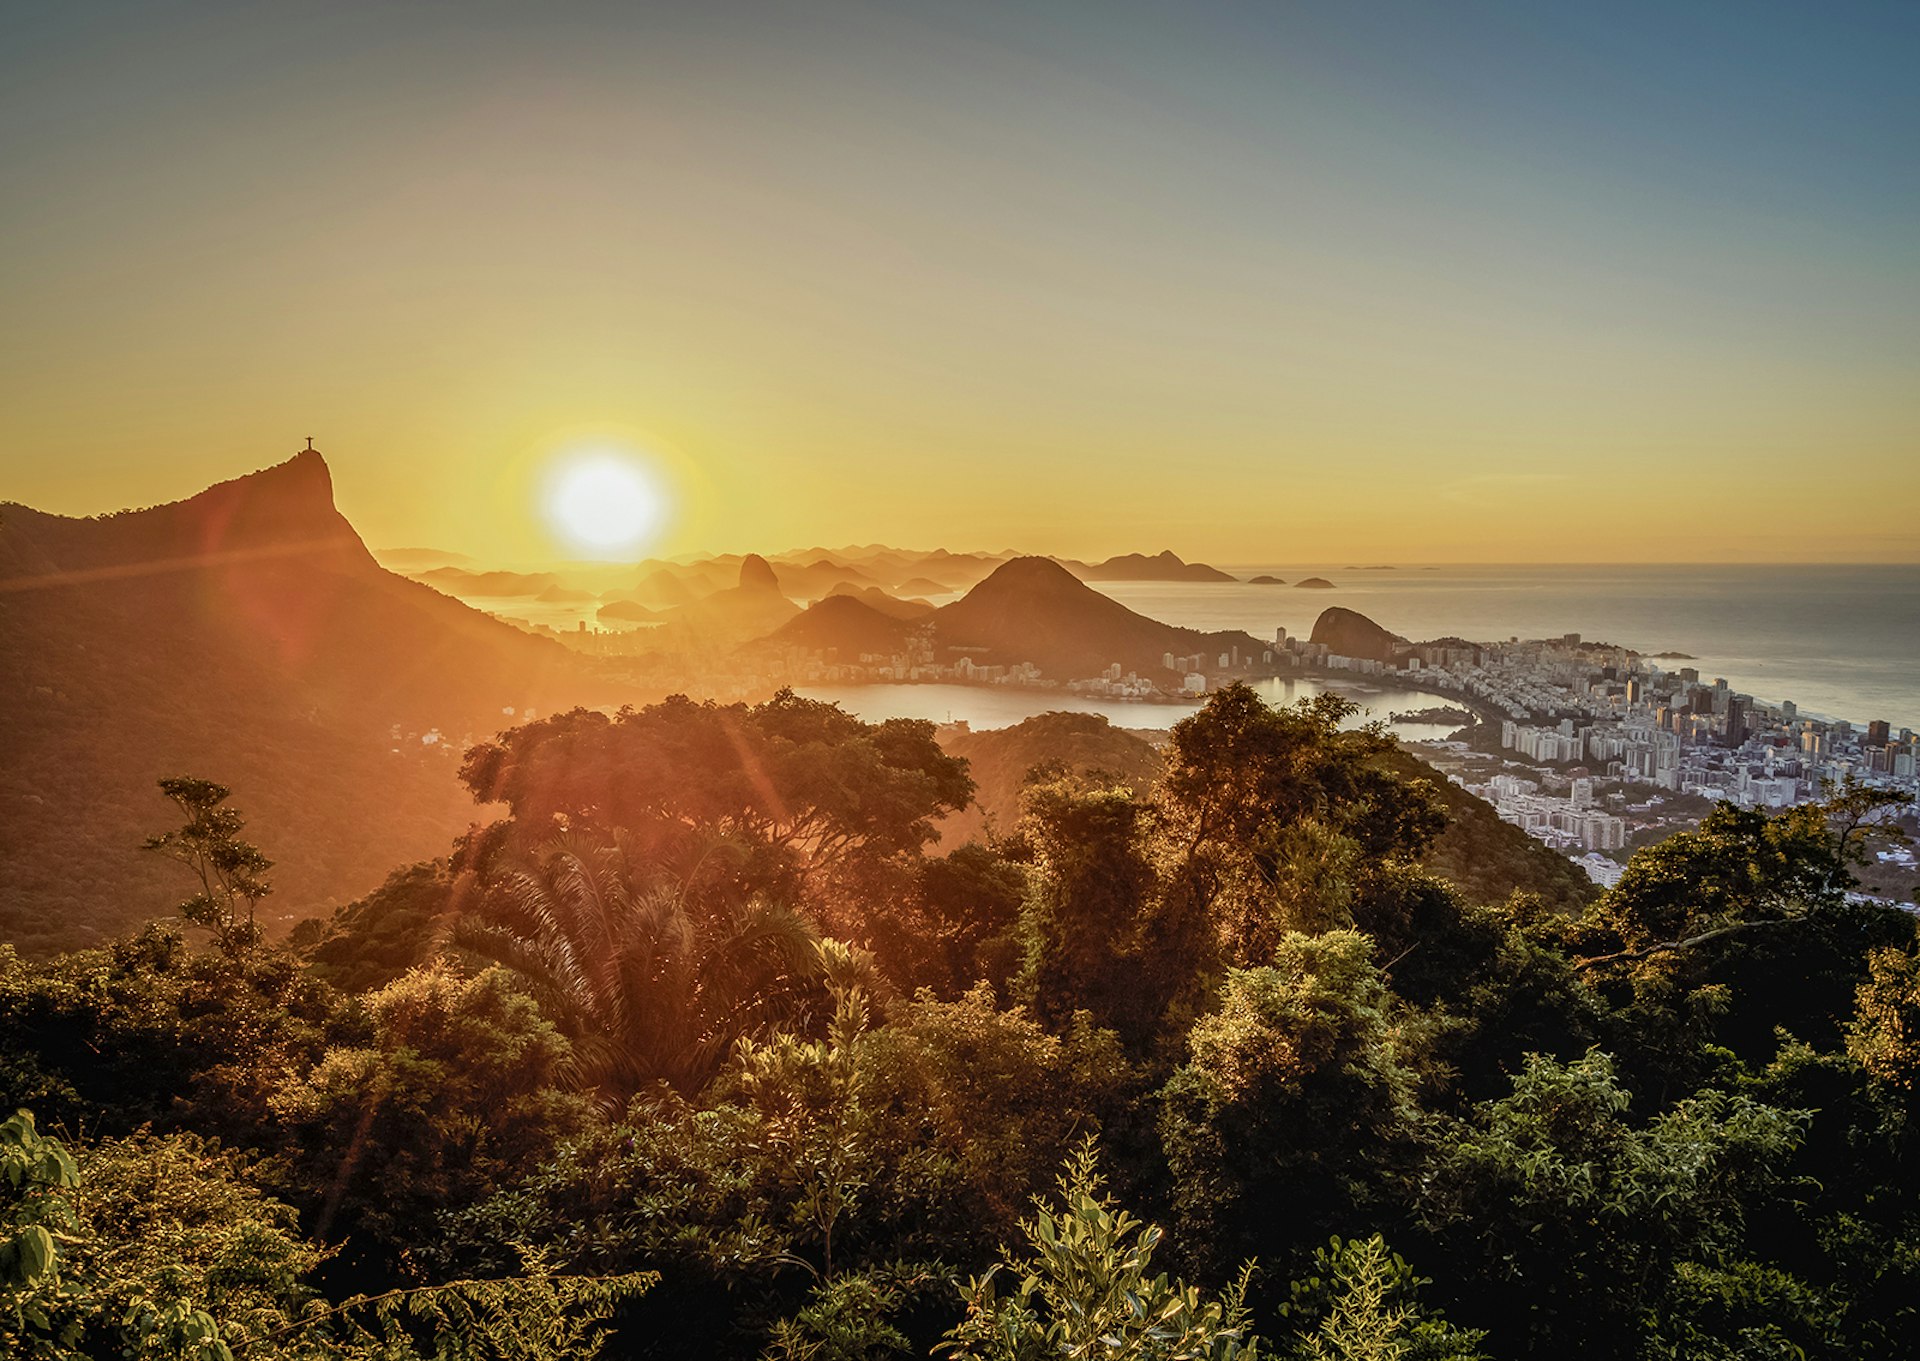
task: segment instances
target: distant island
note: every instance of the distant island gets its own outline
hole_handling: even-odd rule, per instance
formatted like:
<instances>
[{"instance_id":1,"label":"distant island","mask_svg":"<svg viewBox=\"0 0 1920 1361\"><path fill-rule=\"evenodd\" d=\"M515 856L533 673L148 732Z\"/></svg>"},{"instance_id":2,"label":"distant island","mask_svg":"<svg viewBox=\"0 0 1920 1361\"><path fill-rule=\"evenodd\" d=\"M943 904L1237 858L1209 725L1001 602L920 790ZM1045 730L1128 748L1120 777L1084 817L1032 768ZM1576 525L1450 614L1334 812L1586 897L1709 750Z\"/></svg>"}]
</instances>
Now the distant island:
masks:
<instances>
[{"instance_id":1,"label":"distant island","mask_svg":"<svg viewBox=\"0 0 1920 1361\"><path fill-rule=\"evenodd\" d=\"M1287 583L1282 579L1272 575L1262 574L1250 578L1248 584L1265 585L1284 585Z\"/></svg>"},{"instance_id":2,"label":"distant island","mask_svg":"<svg viewBox=\"0 0 1920 1361\"><path fill-rule=\"evenodd\" d=\"M1054 559L1083 581L1169 581L1232 582L1236 579L1230 574L1203 563L1187 563L1168 549L1152 556L1136 553L1115 556L1097 564L1088 564L1069 559Z\"/></svg>"},{"instance_id":3,"label":"distant island","mask_svg":"<svg viewBox=\"0 0 1920 1361\"><path fill-rule=\"evenodd\" d=\"M1295 588L1320 589L1334 589L1334 583L1320 577L1310 577L1295 583Z\"/></svg>"}]
</instances>

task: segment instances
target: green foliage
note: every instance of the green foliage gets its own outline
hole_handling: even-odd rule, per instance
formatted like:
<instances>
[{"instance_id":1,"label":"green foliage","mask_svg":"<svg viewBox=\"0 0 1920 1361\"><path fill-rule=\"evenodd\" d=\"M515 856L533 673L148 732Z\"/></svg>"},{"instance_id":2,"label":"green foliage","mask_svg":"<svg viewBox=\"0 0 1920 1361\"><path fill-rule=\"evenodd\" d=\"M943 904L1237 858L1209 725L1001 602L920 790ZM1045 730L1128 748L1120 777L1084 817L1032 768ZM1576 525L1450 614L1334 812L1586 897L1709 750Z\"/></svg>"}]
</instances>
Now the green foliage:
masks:
<instances>
[{"instance_id":1,"label":"green foliage","mask_svg":"<svg viewBox=\"0 0 1920 1361\"><path fill-rule=\"evenodd\" d=\"M862 904L863 934L890 977L904 992L926 987L943 997L957 997L982 980L1003 991L1021 968L1023 949L1018 927L1028 885L1025 871L998 848L969 842L944 856L917 861L904 892L876 893Z\"/></svg>"},{"instance_id":2,"label":"green foliage","mask_svg":"<svg viewBox=\"0 0 1920 1361\"><path fill-rule=\"evenodd\" d=\"M1714 1050L1759 1066L1770 1059L1779 1027L1819 1044L1836 1043L1873 948L1910 942L1912 920L1896 908L1849 899L1852 864L1889 805L1877 792L1847 787L1826 804L1797 807L1777 816L1721 806L1690 831L1636 853L1619 882L1569 935L1581 969L1620 1009L1604 1040L1610 1049L1632 1057L1641 1091L1682 1090L1714 1078L1722 1066Z\"/></svg>"},{"instance_id":3,"label":"green foliage","mask_svg":"<svg viewBox=\"0 0 1920 1361\"><path fill-rule=\"evenodd\" d=\"M1846 1050L1878 1084L1900 1095L1906 1103L1920 1095L1920 958L1910 949L1888 948L1876 950L1870 955L1868 977L1857 989L1855 1014L1847 1032Z\"/></svg>"},{"instance_id":4,"label":"green foliage","mask_svg":"<svg viewBox=\"0 0 1920 1361\"><path fill-rule=\"evenodd\" d=\"M868 1141L877 1193L868 1196L861 1222L862 1234L895 1253L973 1256L990 1250L1012 1232L1030 1199L1045 1187L1078 1141L1127 1119L1142 1083L1111 1032L1098 1029L1084 1013L1060 1035L1049 1033L1023 1009L999 1010L991 991L980 988L953 1003L925 997L889 1008L886 1024L864 1036L859 1055L863 1095L872 1118Z\"/></svg>"},{"instance_id":5,"label":"green foliage","mask_svg":"<svg viewBox=\"0 0 1920 1361\"><path fill-rule=\"evenodd\" d=\"M156 926L110 947L68 954L37 966L0 947L0 1097L16 1105L31 1103L47 1117L122 1133L144 1124L181 1125L258 1143L269 1120L269 1101L289 1072L305 1068L320 1051L332 1000L330 992L304 976L285 952L261 946L238 958L190 949L175 927Z\"/></svg>"},{"instance_id":6,"label":"green foliage","mask_svg":"<svg viewBox=\"0 0 1920 1361\"><path fill-rule=\"evenodd\" d=\"M1425 781L1446 814L1446 826L1419 856L1419 866L1453 885L1471 903L1497 905L1517 890L1531 894L1556 913L1577 914L1598 896L1598 889L1584 871L1559 852L1502 819L1491 805L1445 778L1438 771L1404 750L1394 749L1376 758L1382 767L1407 782Z\"/></svg>"},{"instance_id":7,"label":"green foliage","mask_svg":"<svg viewBox=\"0 0 1920 1361\"><path fill-rule=\"evenodd\" d=\"M413 865L287 952L245 930L249 858L219 786L170 781L188 826L161 846L205 872L217 949L193 949L173 927L35 965L0 946L0 1096L87 1135L68 1152L21 1116L0 1126L0 1354L313 1360L590 1354L877 1361L943 1347L955 1357L1251 1357L1250 1309L1281 1306L1279 1355L1445 1361L1495 1354L1638 1358L1903 1355L1920 1297L1920 953L1910 918L1849 898L1850 876L1888 806L1865 790L1777 818L1726 811L1636 858L1622 884L1580 920L1527 893L1481 907L1432 874L1434 797L1338 700L1273 712L1230 690L1176 732L1162 789L1040 766L1015 837L928 860L924 832L965 786L921 725L868 725L789 696L755 708L671 703L613 718L576 712L508 734L469 763L476 790L508 795L515 819L472 836L450 861ZM1169 1240L1118 1208L1094 1176L1093 1142L1129 1203L1174 1229ZM1256 1301L1235 1264L1253 1256L1297 1281ZM508 968L439 957L447 937ZM970 1277L960 1323L944 1286ZM1021 1217L1064 1163L1057 1196Z\"/></svg>"},{"instance_id":8,"label":"green foliage","mask_svg":"<svg viewBox=\"0 0 1920 1361\"><path fill-rule=\"evenodd\" d=\"M560 1082L572 1056L568 1044L502 969L464 978L438 965L411 973L366 998L365 1040L330 1048L308 1072L289 1080L274 1098L274 1110L288 1138L287 1172L314 1215L315 1230L323 1237L354 1229L397 1252L418 1244L437 1207L473 1201L531 1170L559 1139L582 1128L589 1116L585 1103Z\"/></svg>"},{"instance_id":9,"label":"green foliage","mask_svg":"<svg viewBox=\"0 0 1920 1361\"><path fill-rule=\"evenodd\" d=\"M1312 1274L1291 1284L1291 1298L1280 1310L1296 1328L1292 1353L1303 1361L1486 1361L1479 1348L1484 1333L1455 1328L1420 1305L1418 1291L1432 1282L1423 1279L1376 1234L1364 1240L1331 1239L1329 1245L1315 1250Z\"/></svg>"},{"instance_id":10,"label":"green foliage","mask_svg":"<svg viewBox=\"0 0 1920 1361\"><path fill-rule=\"evenodd\" d=\"M635 839L621 829L602 843L568 835L542 848L533 867L508 869L453 931L454 944L519 973L576 1048L574 1079L613 1109L656 1080L693 1095L710 1081L737 1042L799 1018L826 997L816 933L801 915L773 903L724 895L692 896L670 879L650 874Z\"/></svg>"},{"instance_id":11,"label":"green foliage","mask_svg":"<svg viewBox=\"0 0 1920 1361\"><path fill-rule=\"evenodd\" d=\"M1809 1116L1717 1091L1702 1091L1637 1127L1627 1117L1631 1100L1607 1055L1597 1052L1568 1065L1532 1055L1507 1096L1477 1108L1472 1120L1441 1137L1420 1212L1470 1282L1470 1313L1539 1350L1597 1348L1603 1354L1627 1354L1651 1320L1672 1315L1679 1264L1725 1265L1739 1255L1748 1208L1772 1194L1780 1165L1801 1140Z\"/></svg>"},{"instance_id":12,"label":"green foliage","mask_svg":"<svg viewBox=\"0 0 1920 1361\"><path fill-rule=\"evenodd\" d=\"M1039 1361L1043 1358L1126 1358L1130 1361L1257 1361L1262 1345L1252 1334L1244 1301L1251 1265L1215 1300L1208 1300L1199 1288L1150 1271L1161 1230L1137 1220L1103 1195L1091 1148L1084 1148L1069 1161L1059 1181L1057 1203L1040 1205L1024 1227L1028 1250L1024 1257L1005 1250L1002 1261L965 1286L966 1318L948 1333L941 1350L958 1361ZM1004 1294L998 1279L1003 1272L1011 1279Z\"/></svg>"},{"instance_id":13,"label":"green foliage","mask_svg":"<svg viewBox=\"0 0 1920 1361\"><path fill-rule=\"evenodd\" d=\"M1162 1138L1173 1179L1177 1228L1197 1258L1219 1270L1227 1259L1259 1249L1265 1256L1316 1240L1377 1199L1415 1144L1419 1117L1411 1102L1412 1084L1388 1010L1390 1000L1364 935L1347 929L1315 937L1292 933L1283 939L1272 966L1229 973L1219 1008L1193 1026L1188 1059L1163 1090ZM1291 1244L1274 1231L1281 1224L1294 1236Z\"/></svg>"},{"instance_id":14,"label":"green foliage","mask_svg":"<svg viewBox=\"0 0 1920 1361\"><path fill-rule=\"evenodd\" d=\"M73 1227L75 1219L68 1192L79 1183L76 1166L62 1144L39 1136L31 1113L22 1109L0 1124L0 1232L0 1284L12 1297L12 1337L23 1338L29 1326L45 1329L49 1326L44 1308L30 1300L45 1287L58 1286L61 1251L55 1235ZM0 1330L0 1342L8 1339L8 1332Z\"/></svg>"},{"instance_id":15,"label":"green foliage","mask_svg":"<svg viewBox=\"0 0 1920 1361\"><path fill-rule=\"evenodd\" d=\"M0 1235L12 1228L15 1255L0 1244L0 1350L9 1356L62 1357L112 1352L129 1357L232 1361L232 1346L288 1325L304 1310L309 1294L296 1280L321 1258L293 1232L292 1212L240 1181L236 1160L187 1136L108 1141L84 1152L84 1167L59 1143L39 1137L24 1110L0 1127Z\"/></svg>"},{"instance_id":16,"label":"green foliage","mask_svg":"<svg viewBox=\"0 0 1920 1361\"><path fill-rule=\"evenodd\" d=\"M1339 725L1357 712L1357 705L1334 694L1320 695L1289 707L1273 708L1244 685L1229 686L1172 730L1165 776L1157 791L1163 857L1187 917L1201 916L1218 923L1224 963L1244 966L1265 962L1278 935L1289 929L1318 930L1352 923L1349 896L1352 880L1362 865L1420 855L1444 827L1445 817L1429 784L1402 778L1379 763L1394 743L1377 724L1348 732Z\"/></svg>"},{"instance_id":17,"label":"green foliage","mask_svg":"<svg viewBox=\"0 0 1920 1361\"><path fill-rule=\"evenodd\" d=\"M857 1049L868 1027L869 1009L865 993L856 987L836 990L836 1011L826 1039L809 1042L785 1033L759 1044L743 1040L737 1053L735 1078L742 1093L760 1114L758 1147L752 1151L784 1171L794 1188L789 1213L795 1228L820 1244L820 1276L831 1277L834 1271L834 1233L842 1218L853 1211L863 1190L869 1126Z\"/></svg>"},{"instance_id":18,"label":"green foliage","mask_svg":"<svg viewBox=\"0 0 1920 1361\"><path fill-rule=\"evenodd\" d=\"M286 1330L281 1341L309 1348L316 1356L343 1361L561 1361L598 1355L610 1333L613 1315L657 1285L657 1277L646 1272L597 1277L556 1274L539 1254L525 1253L520 1274L510 1278L456 1281L351 1298ZM237 1354L241 1360L261 1354L246 1348Z\"/></svg>"},{"instance_id":19,"label":"green foliage","mask_svg":"<svg viewBox=\"0 0 1920 1361\"><path fill-rule=\"evenodd\" d=\"M819 1282L802 1308L791 1318L779 1320L772 1329L764 1361L877 1361L916 1354L911 1340L893 1320L912 1303L930 1296L935 1285L945 1285L945 1270L939 1267L891 1263L859 1271L841 1274Z\"/></svg>"},{"instance_id":20,"label":"green foliage","mask_svg":"<svg viewBox=\"0 0 1920 1361\"><path fill-rule=\"evenodd\" d=\"M1026 913L1027 957L1019 986L1021 998L1044 1020L1058 1027L1082 1009L1135 1043L1149 1036L1171 994L1169 971L1152 967L1150 930L1157 882L1143 834L1144 807L1127 788L1092 788L1077 780L1062 778L1028 788L1023 831L1033 863L1033 886Z\"/></svg>"}]
</instances>

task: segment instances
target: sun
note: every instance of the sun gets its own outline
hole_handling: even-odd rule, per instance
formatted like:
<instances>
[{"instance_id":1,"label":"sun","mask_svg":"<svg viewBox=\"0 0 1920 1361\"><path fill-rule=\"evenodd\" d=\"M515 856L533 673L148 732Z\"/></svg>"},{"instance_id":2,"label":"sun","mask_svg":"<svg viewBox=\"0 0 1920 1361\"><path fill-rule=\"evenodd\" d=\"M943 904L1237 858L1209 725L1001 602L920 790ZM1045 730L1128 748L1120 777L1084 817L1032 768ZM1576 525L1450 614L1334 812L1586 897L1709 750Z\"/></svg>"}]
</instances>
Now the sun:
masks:
<instances>
[{"instance_id":1,"label":"sun","mask_svg":"<svg viewBox=\"0 0 1920 1361\"><path fill-rule=\"evenodd\" d=\"M631 553L653 537L665 514L665 499L658 485L642 462L622 452L601 450L567 455L557 462L548 477L545 510L553 529L577 551L589 557L617 558Z\"/></svg>"}]
</instances>

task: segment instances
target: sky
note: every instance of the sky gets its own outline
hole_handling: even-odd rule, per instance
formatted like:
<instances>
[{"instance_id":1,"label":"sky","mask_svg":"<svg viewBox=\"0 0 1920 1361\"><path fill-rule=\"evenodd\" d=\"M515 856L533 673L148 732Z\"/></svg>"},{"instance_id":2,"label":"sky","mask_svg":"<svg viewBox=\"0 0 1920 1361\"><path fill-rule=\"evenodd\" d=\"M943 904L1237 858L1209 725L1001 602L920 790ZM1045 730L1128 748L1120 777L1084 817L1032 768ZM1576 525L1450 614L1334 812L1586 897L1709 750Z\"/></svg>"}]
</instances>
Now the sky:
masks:
<instances>
[{"instance_id":1,"label":"sky","mask_svg":"<svg viewBox=\"0 0 1920 1361\"><path fill-rule=\"evenodd\" d=\"M578 554L545 509L556 459L632 459L663 497L647 553L879 543L1092 555L1165 548L1210 561L1920 561L1920 6L1861 4L999 3L102 5L13 0L0 27L0 498L76 515L173 499L316 444L330 462L338 504L373 547L434 546L505 564Z\"/></svg>"}]
</instances>

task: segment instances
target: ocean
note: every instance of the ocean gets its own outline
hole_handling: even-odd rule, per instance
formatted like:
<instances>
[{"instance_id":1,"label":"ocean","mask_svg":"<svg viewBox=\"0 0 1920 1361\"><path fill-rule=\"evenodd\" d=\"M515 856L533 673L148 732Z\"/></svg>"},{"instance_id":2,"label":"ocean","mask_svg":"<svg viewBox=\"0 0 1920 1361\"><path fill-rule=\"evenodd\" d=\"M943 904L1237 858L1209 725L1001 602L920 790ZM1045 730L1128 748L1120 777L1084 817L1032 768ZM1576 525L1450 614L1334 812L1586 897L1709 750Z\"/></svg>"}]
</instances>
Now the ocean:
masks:
<instances>
[{"instance_id":1,"label":"ocean","mask_svg":"<svg viewBox=\"0 0 1920 1361\"><path fill-rule=\"evenodd\" d=\"M1335 583L1331 591L1245 584L1103 583L1100 589L1142 614L1203 629L1237 628L1268 638L1276 625L1305 636L1322 610L1335 604L1358 611L1396 633L1415 639L1456 636L1478 641L1559 636L1572 632L1646 653L1685 652L1693 661L1661 661L1663 667L1697 666L1704 678L1725 677L1734 688L1767 702L1794 701L1803 713L1855 722L1886 718L1895 727L1920 727L1920 565L1451 566L1356 570L1321 566L1224 566L1240 578L1267 573L1290 583L1314 575Z\"/></svg>"}]
</instances>

